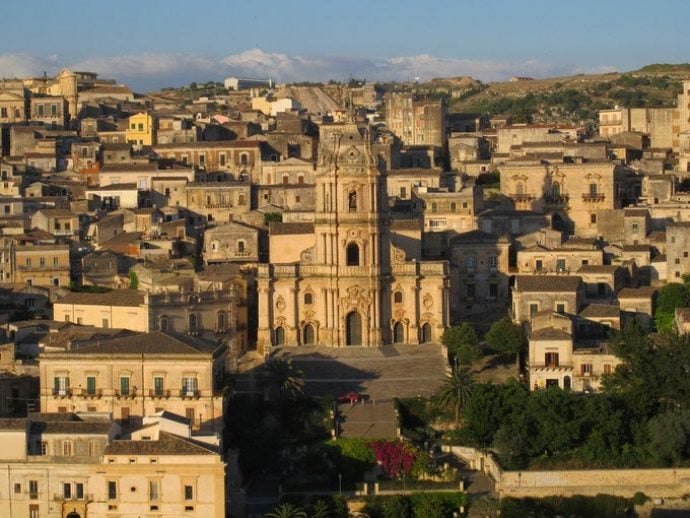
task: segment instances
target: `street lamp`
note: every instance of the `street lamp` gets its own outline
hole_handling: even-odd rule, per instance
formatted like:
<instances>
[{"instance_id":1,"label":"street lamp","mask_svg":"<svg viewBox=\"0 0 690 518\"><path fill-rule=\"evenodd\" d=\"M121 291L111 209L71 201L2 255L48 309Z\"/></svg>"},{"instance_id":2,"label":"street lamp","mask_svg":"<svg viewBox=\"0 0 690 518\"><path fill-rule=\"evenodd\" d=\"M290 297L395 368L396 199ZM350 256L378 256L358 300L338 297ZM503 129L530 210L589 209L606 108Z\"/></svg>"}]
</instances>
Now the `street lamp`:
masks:
<instances>
[{"instance_id":1,"label":"street lamp","mask_svg":"<svg viewBox=\"0 0 690 518\"><path fill-rule=\"evenodd\" d=\"M342 496L342 474L340 473L338 474L339 480L339 495Z\"/></svg>"}]
</instances>

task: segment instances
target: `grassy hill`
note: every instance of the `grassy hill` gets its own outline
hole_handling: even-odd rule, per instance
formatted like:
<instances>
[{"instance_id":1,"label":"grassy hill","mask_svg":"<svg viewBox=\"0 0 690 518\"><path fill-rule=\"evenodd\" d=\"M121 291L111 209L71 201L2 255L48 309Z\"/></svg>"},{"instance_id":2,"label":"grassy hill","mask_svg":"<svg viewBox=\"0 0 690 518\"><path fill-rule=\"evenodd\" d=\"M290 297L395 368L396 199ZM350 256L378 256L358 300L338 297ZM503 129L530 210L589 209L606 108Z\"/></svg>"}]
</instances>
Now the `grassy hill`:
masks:
<instances>
[{"instance_id":1,"label":"grassy hill","mask_svg":"<svg viewBox=\"0 0 690 518\"><path fill-rule=\"evenodd\" d=\"M515 122L563 122L584 123L595 122L597 110L611 108L617 105L623 107L675 107L676 96L681 90L681 81L690 77L690 64L656 64L646 66L636 71L621 73L593 74L520 81L483 84L450 101L450 112L475 112L493 114L511 114Z\"/></svg>"}]
</instances>

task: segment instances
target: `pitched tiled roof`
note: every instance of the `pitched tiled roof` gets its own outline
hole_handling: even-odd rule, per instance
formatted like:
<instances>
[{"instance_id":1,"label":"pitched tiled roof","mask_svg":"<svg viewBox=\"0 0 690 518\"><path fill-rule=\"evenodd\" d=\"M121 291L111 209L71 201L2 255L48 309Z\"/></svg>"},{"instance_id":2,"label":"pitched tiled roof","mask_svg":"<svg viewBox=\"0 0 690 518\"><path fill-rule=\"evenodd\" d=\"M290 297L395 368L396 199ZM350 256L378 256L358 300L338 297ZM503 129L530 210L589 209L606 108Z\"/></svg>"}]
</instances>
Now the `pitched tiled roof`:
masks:
<instances>
[{"instance_id":1,"label":"pitched tiled roof","mask_svg":"<svg viewBox=\"0 0 690 518\"><path fill-rule=\"evenodd\" d=\"M304 234L314 234L314 223L286 222L276 222L270 224L270 235L281 235Z\"/></svg>"},{"instance_id":2,"label":"pitched tiled roof","mask_svg":"<svg viewBox=\"0 0 690 518\"><path fill-rule=\"evenodd\" d=\"M516 277L515 288L521 292L572 292L576 291L581 282L581 277L577 276L561 275L523 275Z\"/></svg>"},{"instance_id":3,"label":"pitched tiled roof","mask_svg":"<svg viewBox=\"0 0 690 518\"><path fill-rule=\"evenodd\" d=\"M114 440L107 445L104 451L104 455L150 455L154 456L159 455L216 455L217 453L210 447L206 445L202 445L191 440L180 437L161 431L159 434L159 439L155 441L151 440L134 441L128 440Z\"/></svg>"},{"instance_id":4,"label":"pitched tiled roof","mask_svg":"<svg viewBox=\"0 0 690 518\"><path fill-rule=\"evenodd\" d=\"M620 291L617 296L619 299L624 298L650 298L657 292L657 288L653 287L641 287L637 288L625 288Z\"/></svg>"},{"instance_id":5,"label":"pitched tiled roof","mask_svg":"<svg viewBox=\"0 0 690 518\"><path fill-rule=\"evenodd\" d=\"M158 355L163 354L180 355L200 355L205 357L209 354L201 351L197 348L179 339L158 331L139 334L112 339L105 342L84 346L71 350L69 354L88 355Z\"/></svg>"},{"instance_id":6,"label":"pitched tiled roof","mask_svg":"<svg viewBox=\"0 0 690 518\"><path fill-rule=\"evenodd\" d=\"M123 289L100 293L76 292L69 293L57 301L58 304L92 305L103 306L122 306L127 307L138 306L144 303L144 293L137 290L129 289Z\"/></svg>"},{"instance_id":7,"label":"pitched tiled roof","mask_svg":"<svg viewBox=\"0 0 690 518\"><path fill-rule=\"evenodd\" d=\"M620 316L620 309L618 306L602 304L590 304L584 308L578 315L584 318L616 318Z\"/></svg>"},{"instance_id":8,"label":"pitched tiled roof","mask_svg":"<svg viewBox=\"0 0 690 518\"><path fill-rule=\"evenodd\" d=\"M548 327L533 331L530 335L530 340L570 340L571 336L567 333L559 329Z\"/></svg>"}]
</instances>

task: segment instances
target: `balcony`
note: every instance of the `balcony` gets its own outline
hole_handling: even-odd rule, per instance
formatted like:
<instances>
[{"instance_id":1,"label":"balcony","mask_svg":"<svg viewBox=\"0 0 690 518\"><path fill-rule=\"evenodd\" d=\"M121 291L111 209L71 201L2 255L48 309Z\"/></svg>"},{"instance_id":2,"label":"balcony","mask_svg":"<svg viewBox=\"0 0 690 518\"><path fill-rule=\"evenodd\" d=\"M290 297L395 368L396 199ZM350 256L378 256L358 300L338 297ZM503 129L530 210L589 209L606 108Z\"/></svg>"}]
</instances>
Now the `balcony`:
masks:
<instances>
[{"instance_id":1,"label":"balcony","mask_svg":"<svg viewBox=\"0 0 690 518\"><path fill-rule=\"evenodd\" d=\"M149 397L153 399L167 399L169 398L171 394L171 390L149 390Z\"/></svg>"},{"instance_id":2,"label":"balcony","mask_svg":"<svg viewBox=\"0 0 690 518\"><path fill-rule=\"evenodd\" d=\"M102 389L91 390L91 391L87 389L80 389L78 396L87 399L100 399L102 396Z\"/></svg>"},{"instance_id":3,"label":"balcony","mask_svg":"<svg viewBox=\"0 0 690 518\"><path fill-rule=\"evenodd\" d=\"M55 397L64 398L69 398L73 395L71 389L53 389L51 394Z\"/></svg>"},{"instance_id":4,"label":"balcony","mask_svg":"<svg viewBox=\"0 0 690 518\"><path fill-rule=\"evenodd\" d=\"M131 390L127 391L117 391L115 395L116 399L132 399L136 398L137 394L137 390Z\"/></svg>"},{"instance_id":5,"label":"balcony","mask_svg":"<svg viewBox=\"0 0 690 518\"><path fill-rule=\"evenodd\" d=\"M532 201L534 198L534 196L530 194L519 194L515 193L509 195L515 202L520 203L526 203Z\"/></svg>"},{"instance_id":6,"label":"balcony","mask_svg":"<svg viewBox=\"0 0 690 518\"><path fill-rule=\"evenodd\" d=\"M601 202L605 200L605 194L601 193L583 193L582 196L583 201L588 202Z\"/></svg>"},{"instance_id":7,"label":"balcony","mask_svg":"<svg viewBox=\"0 0 690 518\"><path fill-rule=\"evenodd\" d=\"M184 389L180 390L180 397L183 399L199 399L200 397L200 391L198 390Z\"/></svg>"},{"instance_id":8,"label":"balcony","mask_svg":"<svg viewBox=\"0 0 690 518\"><path fill-rule=\"evenodd\" d=\"M543 199L545 204L551 206L564 206L568 204L569 200L569 196L567 195L553 196L555 195L544 195Z\"/></svg>"}]
</instances>

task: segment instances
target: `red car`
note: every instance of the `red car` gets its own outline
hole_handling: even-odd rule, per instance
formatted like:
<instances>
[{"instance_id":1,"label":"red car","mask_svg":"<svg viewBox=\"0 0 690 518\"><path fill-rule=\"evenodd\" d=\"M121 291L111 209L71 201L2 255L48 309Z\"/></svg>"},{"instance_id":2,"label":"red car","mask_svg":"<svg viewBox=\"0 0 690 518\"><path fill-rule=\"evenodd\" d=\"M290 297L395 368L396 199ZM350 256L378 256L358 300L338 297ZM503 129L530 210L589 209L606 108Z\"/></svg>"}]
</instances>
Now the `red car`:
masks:
<instances>
[{"instance_id":1,"label":"red car","mask_svg":"<svg viewBox=\"0 0 690 518\"><path fill-rule=\"evenodd\" d=\"M348 402L350 403L357 402L363 399L363 395L353 391L340 395L336 398L338 402L344 403Z\"/></svg>"}]
</instances>

